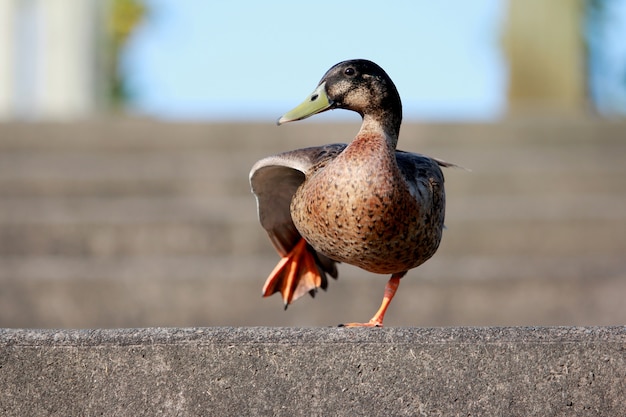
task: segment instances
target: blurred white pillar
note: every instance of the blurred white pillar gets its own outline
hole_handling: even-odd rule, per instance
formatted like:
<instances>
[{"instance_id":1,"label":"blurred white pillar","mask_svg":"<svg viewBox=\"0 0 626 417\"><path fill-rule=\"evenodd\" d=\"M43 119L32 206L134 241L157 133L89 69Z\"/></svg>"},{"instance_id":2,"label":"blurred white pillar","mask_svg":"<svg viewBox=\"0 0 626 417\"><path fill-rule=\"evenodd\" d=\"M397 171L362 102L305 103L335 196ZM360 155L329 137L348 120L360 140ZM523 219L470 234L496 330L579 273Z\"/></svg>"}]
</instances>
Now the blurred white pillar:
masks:
<instances>
[{"instance_id":1,"label":"blurred white pillar","mask_svg":"<svg viewBox=\"0 0 626 417\"><path fill-rule=\"evenodd\" d=\"M36 72L37 84L43 87L38 92L38 113L54 118L84 116L93 112L95 99L91 79L93 56L92 36L89 14L94 2L85 0L43 0L39 2L41 21L40 43L41 64Z\"/></svg>"},{"instance_id":2,"label":"blurred white pillar","mask_svg":"<svg viewBox=\"0 0 626 417\"><path fill-rule=\"evenodd\" d=\"M98 55L102 53L98 44L102 38L101 9L106 1L92 0L0 0L0 9L2 38L0 42L0 67L2 71L0 78L0 118L46 119L61 120L88 117L96 111L99 82L97 75L102 73L97 67L101 61Z\"/></svg>"},{"instance_id":3,"label":"blurred white pillar","mask_svg":"<svg viewBox=\"0 0 626 417\"><path fill-rule=\"evenodd\" d=\"M11 0L0 1L0 119L4 119L10 117L13 111L14 104L13 100L14 94L13 88L15 75L14 72L14 45L13 38L15 30L14 21L16 2Z\"/></svg>"}]
</instances>

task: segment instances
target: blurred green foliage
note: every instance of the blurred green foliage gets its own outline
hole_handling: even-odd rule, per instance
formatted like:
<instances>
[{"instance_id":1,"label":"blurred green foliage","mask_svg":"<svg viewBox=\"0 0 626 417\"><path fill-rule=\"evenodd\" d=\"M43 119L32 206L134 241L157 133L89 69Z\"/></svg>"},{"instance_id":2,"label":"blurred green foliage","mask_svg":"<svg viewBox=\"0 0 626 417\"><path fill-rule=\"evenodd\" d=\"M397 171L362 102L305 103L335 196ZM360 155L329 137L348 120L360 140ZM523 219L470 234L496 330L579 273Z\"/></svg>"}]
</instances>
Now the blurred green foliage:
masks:
<instances>
[{"instance_id":1,"label":"blurred green foliage","mask_svg":"<svg viewBox=\"0 0 626 417\"><path fill-rule=\"evenodd\" d=\"M120 54L127 40L133 31L144 18L146 16L147 8L142 0L112 0L108 11L107 22L106 26L110 60L109 74L110 78L110 97L113 108L120 107L127 99L130 93L126 87L118 69Z\"/></svg>"}]
</instances>

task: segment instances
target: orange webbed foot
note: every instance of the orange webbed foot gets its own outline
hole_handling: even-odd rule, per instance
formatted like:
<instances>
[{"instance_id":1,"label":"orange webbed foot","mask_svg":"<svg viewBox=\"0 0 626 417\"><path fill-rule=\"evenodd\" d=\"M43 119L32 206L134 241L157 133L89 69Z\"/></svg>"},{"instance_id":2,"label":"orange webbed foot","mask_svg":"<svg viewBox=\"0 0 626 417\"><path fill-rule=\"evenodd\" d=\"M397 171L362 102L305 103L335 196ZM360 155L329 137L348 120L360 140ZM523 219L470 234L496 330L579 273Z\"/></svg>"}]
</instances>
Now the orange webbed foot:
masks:
<instances>
[{"instance_id":1,"label":"orange webbed foot","mask_svg":"<svg viewBox=\"0 0 626 417\"><path fill-rule=\"evenodd\" d=\"M272 295L276 292L280 292L284 302L286 309L289 304L307 293L313 291L322 286L323 279L316 263L314 255L309 249L305 240L301 239L288 254L281 259L275 268L270 274L263 287L262 294L265 297Z\"/></svg>"},{"instance_id":2,"label":"orange webbed foot","mask_svg":"<svg viewBox=\"0 0 626 417\"><path fill-rule=\"evenodd\" d=\"M360 323L356 322L339 324L338 327L354 328L369 327L383 327L383 323L378 321L374 321L373 319L366 323Z\"/></svg>"}]
</instances>

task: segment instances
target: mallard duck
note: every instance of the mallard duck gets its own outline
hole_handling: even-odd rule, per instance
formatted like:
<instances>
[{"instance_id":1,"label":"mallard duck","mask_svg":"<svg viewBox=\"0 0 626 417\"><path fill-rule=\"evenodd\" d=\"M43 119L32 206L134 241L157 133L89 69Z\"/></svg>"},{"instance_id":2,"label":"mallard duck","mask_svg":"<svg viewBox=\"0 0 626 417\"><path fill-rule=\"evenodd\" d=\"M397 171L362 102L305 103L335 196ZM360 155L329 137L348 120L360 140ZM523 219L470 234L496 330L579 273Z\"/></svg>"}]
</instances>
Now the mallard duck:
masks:
<instances>
[{"instance_id":1,"label":"mallard duck","mask_svg":"<svg viewBox=\"0 0 626 417\"><path fill-rule=\"evenodd\" d=\"M277 125L299 120L330 109L345 109L354 111L362 115L362 125L356 137L348 144L332 144L295 150L262 159L253 166L250 173L251 188L257 199L259 221L282 258L268 277L262 290L263 297L281 292L285 308L295 300L308 293L314 296L318 288L326 289L328 284L327 274L337 279L337 262L344 262L374 273L392 274L386 285L381 306L369 322L343 324L349 327L382 327L385 314L403 276L433 256L439 246L444 225L445 200L444 177L440 167L453 165L424 155L396 150L402 116L401 100L395 85L381 67L368 60L359 59L340 62L328 70L314 91L298 106L281 117Z\"/></svg>"}]
</instances>

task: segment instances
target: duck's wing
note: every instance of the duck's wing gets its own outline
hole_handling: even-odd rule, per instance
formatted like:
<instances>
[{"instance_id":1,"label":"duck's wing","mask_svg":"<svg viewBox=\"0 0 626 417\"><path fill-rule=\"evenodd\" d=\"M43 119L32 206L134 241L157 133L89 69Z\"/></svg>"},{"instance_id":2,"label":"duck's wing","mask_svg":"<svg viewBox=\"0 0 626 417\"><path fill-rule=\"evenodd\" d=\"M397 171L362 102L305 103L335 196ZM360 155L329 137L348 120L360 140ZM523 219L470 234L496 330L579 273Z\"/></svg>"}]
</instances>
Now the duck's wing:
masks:
<instances>
[{"instance_id":1,"label":"duck's wing","mask_svg":"<svg viewBox=\"0 0 626 417\"><path fill-rule=\"evenodd\" d=\"M424 155L420 154L402 151L397 150L396 153L396 159L400 170L409 187L410 192L419 202L421 207L430 209L431 214L436 216L443 226L445 211L445 202L444 179L443 173L440 167L451 167L456 165Z\"/></svg>"},{"instance_id":2,"label":"duck's wing","mask_svg":"<svg viewBox=\"0 0 626 417\"><path fill-rule=\"evenodd\" d=\"M257 201L258 215L260 223L267 232L272 243L281 256L286 256L294 248L301 238L293 222L290 212L290 206L292 198L299 186L305 181L306 177L323 167L345 149L346 144L333 144L324 146L305 148L287 152L261 159L252 168L250 174L250 184ZM337 274L335 262L321 254L315 253L320 268L335 278Z\"/></svg>"},{"instance_id":3,"label":"duck's wing","mask_svg":"<svg viewBox=\"0 0 626 417\"><path fill-rule=\"evenodd\" d=\"M430 180L440 184L444 184L444 177L440 167L458 167L457 165L421 154L397 150L396 153L396 159L401 172L406 180L413 186L422 181L426 181Z\"/></svg>"}]
</instances>

